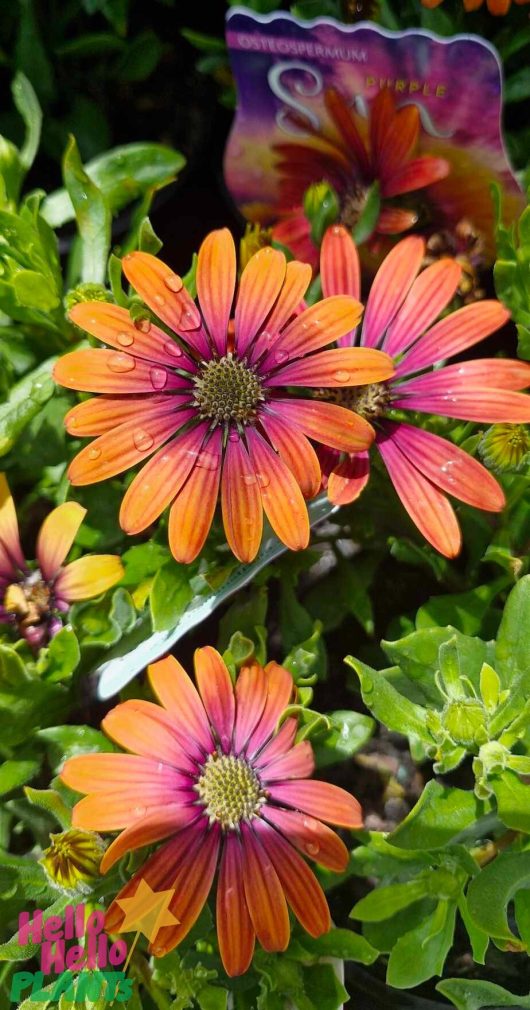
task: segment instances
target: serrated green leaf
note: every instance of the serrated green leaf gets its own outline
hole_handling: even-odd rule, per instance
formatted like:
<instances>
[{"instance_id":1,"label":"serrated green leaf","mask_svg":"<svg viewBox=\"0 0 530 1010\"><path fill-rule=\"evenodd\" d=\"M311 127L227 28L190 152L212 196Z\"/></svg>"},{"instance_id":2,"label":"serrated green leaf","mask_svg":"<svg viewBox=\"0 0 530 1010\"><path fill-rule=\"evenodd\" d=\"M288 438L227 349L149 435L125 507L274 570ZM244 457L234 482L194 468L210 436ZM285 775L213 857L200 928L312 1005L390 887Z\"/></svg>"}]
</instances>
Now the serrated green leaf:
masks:
<instances>
[{"instance_id":1,"label":"serrated green leaf","mask_svg":"<svg viewBox=\"0 0 530 1010\"><path fill-rule=\"evenodd\" d=\"M436 990L451 1001L458 1010L490 1010L494 1008L498 1010L503 1007L511 1007L517 1010L530 1010L530 996L522 996L511 993L495 983L478 980L456 979L447 979L437 983Z\"/></svg>"},{"instance_id":2,"label":"serrated green leaf","mask_svg":"<svg viewBox=\"0 0 530 1010\"><path fill-rule=\"evenodd\" d=\"M341 710L325 714L332 727L323 740L315 740L313 744L316 766L322 768L351 758L371 737L375 729L376 724L369 716L353 711Z\"/></svg>"},{"instance_id":3,"label":"serrated green leaf","mask_svg":"<svg viewBox=\"0 0 530 1010\"><path fill-rule=\"evenodd\" d=\"M530 851L501 853L493 862L486 865L470 884L467 895L469 913L475 923L501 946L513 950L523 950L527 947L510 929L507 918L507 906L518 890L522 887L528 888L530 884Z\"/></svg>"},{"instance_id":4,"label":"serrated green leaf","mask_svg":"<svg viewBox=\"0 0 530 1010\"><path fill-rule=\"evenodd\" d=\"M443 785L435 780L431 780L426 785L420 798L407 816L388 837L388 842L397 847L412 850L432 849L445 846L463 831L485 814L485 804L477 799L473 792Z\"/></svg>"},{"instance_id":5,"label":"serrated green leaf","mask_svg":"<svg viewBox=\"0 0 530 1010\"><path fill-rule=\"evenodd\" d=\"M439 902L433 913L419 922L417 926L398 939L390 954L387 972L387 984L399 989L409 989L436 975L441 975L445 962L453 941L456 913L456 902L444 900Z\"/></svg>"}]
</instances>

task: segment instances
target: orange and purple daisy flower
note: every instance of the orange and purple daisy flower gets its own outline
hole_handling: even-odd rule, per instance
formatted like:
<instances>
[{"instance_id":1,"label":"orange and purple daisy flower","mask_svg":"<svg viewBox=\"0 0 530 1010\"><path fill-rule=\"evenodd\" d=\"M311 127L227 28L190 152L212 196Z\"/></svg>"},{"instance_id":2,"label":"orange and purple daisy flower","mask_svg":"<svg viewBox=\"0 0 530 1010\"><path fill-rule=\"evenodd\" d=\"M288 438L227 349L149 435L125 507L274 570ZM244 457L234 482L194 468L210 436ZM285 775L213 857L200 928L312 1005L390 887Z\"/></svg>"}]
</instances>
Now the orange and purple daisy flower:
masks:
<instances>
[{"instance_id":1,"label":"orange and purple daisy flower","mask_svg":"<svg viewBox=\"0 0 530 1010\"><path fill-rule=\"evenodd\" d=\"M176 560L189 563L200 552L209 531L220 491L222 515L227 542L238 559L247 563L255 557L262 538L263 510L279 538L293 550L307 546L310 525L304 497L312 498L320 488L320 467L309 438L348 453L363 450L373 441L373 430L365 420L338 406L292 396L285 387L347 386L388 379L393 370L389 357L378 350L346 347L322 350L356 326L363 309L357 300L340 294L298 312L312 272L307 264L286 261L284 254L267 246L253 256L242 273L232 315L236 278L236 252L231 234L226 229L210 233L202 244L197 263L198 308L176 274L156 257L140 252L128 254L122 262L127 279L172 335L146 318L134 321L126 309L104 302L79 303L70 311L71 320L112 348L77 350L61 358L55 367L55 380L69 388L103 394L75 406L66 417L67 430L78 436L98 436L74 458L67 475L75 486L105 480L151 457L128 487L120 511L120 525L129 534L142 532L169 506L169 544Z\"/></svg>"},{"instance_id":2,"label":"orange and purple daisy flower","mask_svg":"<svg viewBox=\"0 0 530 1010\"><path fill-rule=\"evenodd\" d=\"M73 602L89 599L100 595L120 580L123 574L123 565L116 555L86 555L64 566L64 562L86 513L86 509L74 501L65 502L50 512L40 528L36 548L36 566L28 565L22 552L15 506L4 474L0 474L0 603L0 622L12 624L34 649L39 649L63 628L63 620Z\"/></svg>"},{"instance_id":3,"label":"orange and purple daisy flower","mask_svg":"<svg viewBox=\"0 0 530 1010\"><path fill-rule=\"evenodd\" d=\"M488 10L490 14L497 16L502 16L508 13L511 6L512 0L486 0ZM467 12L471 12L476 10L483 6L484 0L463 0L464 7ZM421 0L422 4L429 9L433 9L439 6L444 0ZM523 5L528 4L530 0L513 0L518 5Z\"/></svg>"},{"instance_id":4,"label":"orange and purple daisy flower","mask_svg":"<svg viewBox=\"0 0 530 1010\"><path fill-rule=\"evenodd\" d=\"M272 661L264 668L255 663L242 669L234 685L219 652L209 646L195 651L196 687L174 657L165 658L149 668L150 684L163 707L144 700L128 700L112 709L101 724L109 737L131 753L80 755L67 760L61 774L66 785L88 795L73 808L73 827L102 831L121 831L102 857L101 872L105 872L126 853L169 838L122 889L107 912L105 927L110 932L119 931L124 915L119 902L134 895L142 880L153 890L175 890L169 909L179 923L160 928L149 951L160 957L180 943L195 923L206 901L219 866L217 890L217 930L222 961L229 976L241 975L251 965L256 937L267 952L285 950L290 936L288 904L306 931L316 938L331 928L330 914L323 890L302 856L308 856L334 872L346 869L349 850L327 823L353 829L363 827L359 803L343 789L328 783L308 780L315 766L310 742L296 743L297 720L290 715L277 727L294 693L291 673Z\"/></svg>"},{"instance_id":5,"label":"orange and purple daisy flower","mask_svg":"<svg viewBox=\"0 0 530 1010\"><path fill-rule=\"evenodd\" d=\"M461 266L449 257L420 271L425 253L425 242L417 235L401 240L385 259L374 280L367 302L361 333L356 330L340 340L344 343L383 348L395 361L395 375L391 380L339 395L376 428L375 444L396 490L413 523L439 552L453 558L461 548L461 534L456 516L446 494L485 511L501 511L505 502L501 487L488 470L453 443L414 424L415 412L476 422L521 424L530 421L530 398L519 391L530 385L530 366L524 362L497 358L468 360L440 367L441 363L475 345L504 324L511 314L496 299L473 303L436 321L448 307L460 283ZM345 228L334 225L324 236L321 257L322 288L326 295L346 292L358 297L360 288L359 260L355 245ZM369 453L352 454L339 461L338 454L326 453L321 460L331 501L338 505L354 501L369 481ZM404 419L403 412L412 412L412 424Z\"/></svg>"},{"instance_id":6,"label":"orange and purple daisy flower","mask_svg":"<svg viewBox=\"0 0 530 1010\"><path fill-rule=\"evenodd\" d=\"M334 132L329 136L315 132L306 142L277 144L275 149L280 157L279 161L281 206L277 213L280 219L273 229L274 239L291 250L296 257L318 268L318 251L311 238L310 225L303 208L304 193L311 184L324 180L334 187L340 202L340 221L349 228L354 227L363 212L371 185L378 180L380 185L381 207L373 235L396 235L411 228L419 220L416 211L399 203L401 197L421 190L446 177L451 168L445 159L427 155L414 157L419 135L420 121L418 108L412 103L397 109L390 89L381 89L371 105L367 139L364 124L335 88L326 90L325 101Z\"/></svg>"}]
</instances>

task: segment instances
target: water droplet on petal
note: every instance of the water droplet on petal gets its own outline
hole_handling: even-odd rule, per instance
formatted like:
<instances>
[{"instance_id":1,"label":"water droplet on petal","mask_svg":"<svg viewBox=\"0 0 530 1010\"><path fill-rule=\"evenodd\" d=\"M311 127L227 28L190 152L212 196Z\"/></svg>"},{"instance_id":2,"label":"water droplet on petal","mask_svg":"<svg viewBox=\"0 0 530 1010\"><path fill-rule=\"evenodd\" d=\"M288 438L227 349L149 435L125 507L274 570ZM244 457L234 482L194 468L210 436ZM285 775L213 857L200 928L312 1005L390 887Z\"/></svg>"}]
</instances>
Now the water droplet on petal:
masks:
<instances>
[{"instance_id":1,"label":"water droplet on petal","mask_svg":"<svg viewBox=\"0 0 530 1010\"><path fill-rule=\"evenodd\" d=\"M260 335L259 339L269 344L272 339L272 333L266 330L263 330Z\"/></svg>"},{"instance_id":2,"label":"water droplet on petal","mask_svg":"<svg viewBox=\"0 0 530 1010\"><path fill-rule=\"evenodd\" d=\"M150 378L154 389L159 390L163 389L166 386L168 378L168 374L166 370L162 368L151 368L150 371Z\"/></svg>"},{"instance_id":3,"label":"water droplet on petal","mask_svg":"<svg viewBox=\"0 0 530 1010\"><path fill-rule=\"evenodd\" d=\"M117 334L117 342L122 346L126 347L132 345L134 341L134 336L129 332L122 332Z\"/></svg>"},{"instance_id":4,"label":"water droplet on petal","mask_svg":"<svg viewBox=\"0 0 530 1010\"><path fill-rule=\"evenodd\" d=\"M337 382L341 383L345 383L349 381L350 375L349 371L345 370L338 370L333 373L333 377Z\"/></svg>"},{"instance_id":5,"label":"water droplet on petal","mask_svg":"<svg viewBox=\"0 0 530 1010\"><path fill-rule=\"evenodd\" d=\"M182 356L182 351L180 347L172 340L168 340L164 345L164 349L167 353L173 357L177 358Z\"/></svg>"},{"instance_id":6,"label":"water droplet on petal","mask_svg":"<svg viewBox=\"0 0 530 1010\"><path fill-rule=\"evenodd\" d=\"M213 471L217 469L219 464L219 454L204 450L199 455L197 459L197 466L207 470Z\"/></svg>"},{"instance_id":7,"label":"water droplet on petal","mask_svg":"<svg viewBox=\"0 0 530 1010\"><path fill-rule=\"evenodd\" d=\"M237 431L231 431L229 435L229 441L235 442L239 442L240 441L240 437Z\"/></svg>"},{"instance_id":8,"label":"water droplet on petal","mask_svg":"<svg viewBox=\"0 0 530 1010\"><path fill-rule=\"evenodd\" d=\"M183 289L183 283L182 279L178 275L174 274L167 274L164 278L164 283L167 288L171 291L176 293Z\"/></svg>"},{"instance_id":9,"label":"water droplet on petal","mask_svg":"<svg viewBox=\"0 0 530 1010\"><path fill-rule=\"evenodd\" d=\"M158 293L154 294L153 299L156 304L161 307L165 305L166 301L164 297L161 294Z\"/></svg>"},{"instance_id":10,"label":"water droplet on petal","mask_svg":"<svg viewBox=\"0 0 530 1010\"><path fill-rule=\"evenodd\" d=\"M113 371L119 373L132 371L135 367L135 359L128 354L117 352L119 353L113 354L109 357L108 364L109 368Z\"/></svg>"},{"instance_id":11,"label":"water droplet on petal","mask_svg":"<svg viewBox=\"0 0 530 1010\"><path fill-rule=\"evenodd\" d=\"M320 846L315 842L307 842L303 844L308 855L312 856L316 856L320 850Z\"/></svg>"},{"instance_id":12,"label":"water droplet on petal","mask_svg":"<svg viewBox=\"0 0 530 1010\"><path fill-rule=\"evenodd\" d=\"M151 448L154 443L153 437L146 430L140 429L133 433L133 439L135 447L140 451L145 451Z\"/></svg>"},{"instance_id":13,"label":"water droplet on petal","mask_svg":"<svg viewBox=\"0 0 530 1010\"><path fill-rule=\"evenodd\" d=\"M97 460L101 455L101 449L95 447L91 447L93 448L88 449L87 455L90 460Z\"/></svg>"},{"instance_id":14,"label":"water droplet on petal","mask_svg":"<svg viewBox=\"0 0 530 1010\"><path fill-rule=\"evenodd\" d=\"M255 484L257 480L256 475L253 473L248 472L248 473L243 474L243 481L247 486L251 486Z\"/></svg>"},{"instance_id":15,"label":"water droplet on petal","mask_svg":"<svg viewBox=\"0 0 530 1010\"><path fill-rule=\"evenodd\" d=\"M285 350L279 349L274 353L274 359L277 364L282 364L288 361L289 357L289 353Z\"/></svg>"},{"instance_id":16,"label":"water droplet on petal","mask_svg":"<svg viewBox=\"0 0 530 1010\"><path fill-rule=\"evenodd\" d=\"M133 816L137 818L139 818L145 816L146 812L146 807L144 806L138 805L133 808Z\"/></svg>"},{"instance_id":17,"label":"water droplet on petal","mask_svg":"<svg viewBox=\"0 0 530 1010\"><path fill-rule=\"evenodd\" d=\"M257 480L261 488L267 488L270 484L270 477L265 473L256 473Z\"/></svg>"},{"instance_id":18,"label":"water droplet on petal","mask_svg":"<svg viewBox=\"0 0 530 1010\"><path fill-rule=\"evenodd\" d=\"M151 328L151 321L147 318L138 318L134 323L135 328L144 333L148 333Z\"/></svg>"}]
</instances>

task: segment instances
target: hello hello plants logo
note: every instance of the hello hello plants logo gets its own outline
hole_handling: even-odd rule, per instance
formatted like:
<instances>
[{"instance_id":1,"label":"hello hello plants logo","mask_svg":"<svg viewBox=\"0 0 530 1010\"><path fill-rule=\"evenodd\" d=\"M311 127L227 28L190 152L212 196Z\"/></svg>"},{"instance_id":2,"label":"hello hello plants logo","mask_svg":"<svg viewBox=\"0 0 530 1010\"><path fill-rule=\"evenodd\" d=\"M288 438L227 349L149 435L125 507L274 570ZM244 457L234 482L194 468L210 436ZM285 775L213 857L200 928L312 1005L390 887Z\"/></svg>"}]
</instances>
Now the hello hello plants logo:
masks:
<instances>
[{"instance_id":1,"label":"hello hello plants logo","mask_svg":"<svg viewBox=\"0 0 530 1010\"><path fill-rule=\"evenodd\" d=\"M178 920L168 908L175 890L153 891L145 881L141 880L135 895L117 900L125 915L119 933L136 933L130 946L122 939L113 941L104 930L105 912L98 910L91 910L84 904L66 906L62 915L46 915L40 910L19 913L18 941L21 946L34 945L40 950L40 970L14 973L11 984L10 999L14 1004L24 1000L37 1003L58 1001L63 994L67 1000L83 1004L85 1000L124 1003L132 996L133 979L127 977L127 971L135 946L142 934L153 943L161 927L178 924Z\"/></svg>"}]
</instances>

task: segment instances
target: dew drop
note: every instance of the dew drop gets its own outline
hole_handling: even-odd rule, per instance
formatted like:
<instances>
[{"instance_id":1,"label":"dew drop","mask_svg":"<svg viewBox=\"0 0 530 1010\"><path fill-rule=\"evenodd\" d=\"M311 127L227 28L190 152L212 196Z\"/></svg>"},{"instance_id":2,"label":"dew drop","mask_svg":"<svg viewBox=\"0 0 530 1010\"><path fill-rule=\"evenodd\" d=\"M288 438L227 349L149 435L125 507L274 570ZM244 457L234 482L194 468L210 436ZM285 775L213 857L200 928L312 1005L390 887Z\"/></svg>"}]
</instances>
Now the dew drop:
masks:
<instances>
[{"instance_id":1,"label":"dew drop","mask_svg":"<svg viewBox=\"0 0 530 1010\"><path fill-rule=\"evenodd\" d=\"M167 353L173 357L177 358L182 356L182 351L180 347L173 341L169 340L164 345L164 349Z\"/></svg>"},{"instance_id":2,"label":"dew drop","mask_svg":"<svg viewBox=\"0 0 530 1010\"><path fill-rule=\"evenodd\" d=\"M158 293L154 294L153 299L156 304L161 307L165 305L166 301L164 297L161 294Z\"/></svg>"},{"instance_id":3,"label":"dew drop","mask_svg":"<svg viewBox=\"0 0 530 1010\"><path fill-rule=\"evenodd\" d=\"M200 453L197 459L197 466L210 471L213 471L217 469L219 464L219 454L205 450Z\"/></svg>"},{"instance_id":4,"label":"dew drop","mask_svg":"<svg viewBox=\"0 0 530 1010\"><path fill-rule=\"evenodd\" d=\"M122 332L117 334L117 342L122 346L126 347L132 345L134 341L134 337L131 333L127 332Z\"/></svg>"},{"instance_id":5,"label":"dew drop","mask_svg":"<svg viewBox=\"0 0 530 1010\"><path fill-rule=\"evenodd\" d=\"M289 353L285 350L278 349L274 355L274 359L277 364L282 364L288 361L289 357Z\"/></svg>"},{"instance_id":6,"label":"dew drop","mask_svg":"<svg viewBox=\"0 0 530 1010\"><path fill-rule=\"evenodd\" d=\"M229 435L229 441L234 442L239 442L240 438L239 434L235 431L231 431Z\"/></svg>"},{"instance_id":7,"label":"dew drop","mask_svg":"<svg viewBox=\"0 0 530 1010\"><path fill-rule=\"evenodd\" d=\"M155 442L153 438L145 429L138 429L133 435L134 446L140 451L145 451L151 448Z\"/></svg>"},{"instance_id":8,"label":"dew drop","mask_svg":"<svg viewBox=\"0 0 530 1010\"><path fill-rule=\"evenodd\" d=\"M262 340L267 343L268 343L272 340L273 334L267 330L263 330L260 335L260 340Z\"/></svg>"},{"instance_id":9,"label":"dew drop","mask_svg":"<svg viewBox=\"0 0 530 1010\"><path fill-rule=\"evenodd\" d=\"M127 354L119 352L111 355L108 361L109 368L113 371L119 373L132 371L135 367L135 359Z\"/></svg>"},{"instance_id":10,"label":"dew drop","mask_svg":"<svg viewBox=\"0 0 530 1010\"><path fill-rule=\"evenodd\" d=\"M145 816L146 812L146 807L144 806L138 805L133 808L133 815L138 818Z\"/></svg>"},{"instance_id":11,"label":"dew drop","mask_svg":"<svg viewBox=\"0 0 530 1010\"><path fill-rule=\"evenodd\" d=\"M168 374L166 370L162 368L152 368L150 371L150 378L153 388L157 390L161 390L166 386L168 378Z\"/></svg>"},{"instance_id":12,"label":"dew drop","mask_svg":"<svg viewBox=\"0 0 530 1010\"><path fill-rule=\"evenodd\" d=\"M247 486L251 486L256 483L257 479L255 474L250 472L243 474L243 481Z\"/></svg>"},{"instance_id":13,"label":"dew drop","mask_svg":"<svg viewBox=\"0 0 530 1010\"><path fill-rule=\"evenodd\" d=\"M148 333L151 328L151 321L147 318L139 318L133 322L136 329L144 333Z\"/></svg>"},{"instance_id":14,"label":"dew drop","mask_svg":"<svg viewBox=\"0 0 530 1010\"><path fill-rule=\"evenodd\" d=\"M345 383L349 381L350 377L350 373L346 370L339 370L335 372L334 371L333 376L336 381L340 383Z\"/></svg>"},{"instance_id":15,"label":"dew drop","mask_svg":"<svg viewBox=\"0 0 530 1010\"><path fill-rule=\"evenodd\" d=\"M97 460L101 455L101 449L100 449L96 447L93 447L88 450L87 455L90 460Z\"/></svg>"},{"instance_id":16,"label":"dew drop","mask_svg":"<svg viewBox=\"0 0 530 1010\"><path fill-rule=\"evenodd\" d=\"M259 473L259 471L256 475L259 485L263 488L267 488L270 484L270 479L268 475L264 473Z\"/></svg>"},{"instance_id":17,"label":"dew drop","mask_svg":"<svg viewBox=\"0 0 530 1010\"><path fill-rule=\"evenodd\" d=\"M178 275L174 274L167 274L164 278L164 283L167 288L171 291L175 293L179 292L183 287L183 283L181 279Z\"/></svg>"},{"instance_id":18,"label":"dew drop","mask_svg":"<svg viewBox=\"0 0 530 1010\"><path fill-rule=\"evenodd\" d=\"M305 851L311 856L316 856L320 850L320 846L315 842L308 842L304 844Z\"/></svg>"}]
</instances>

